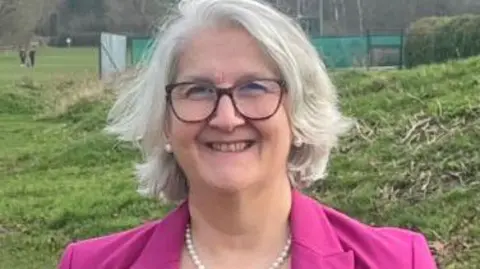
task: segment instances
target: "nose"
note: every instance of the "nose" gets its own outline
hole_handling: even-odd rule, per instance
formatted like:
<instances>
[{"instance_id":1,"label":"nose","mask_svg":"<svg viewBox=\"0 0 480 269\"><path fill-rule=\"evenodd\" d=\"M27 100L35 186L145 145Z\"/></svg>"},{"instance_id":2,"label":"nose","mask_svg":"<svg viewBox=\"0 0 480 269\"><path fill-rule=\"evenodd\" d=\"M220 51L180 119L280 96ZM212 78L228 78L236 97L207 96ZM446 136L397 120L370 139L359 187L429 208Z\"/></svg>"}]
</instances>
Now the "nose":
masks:
<instances>
[{"instance_id":1,"label":"nose","mask_svg":"<svg viewBox=\"0 0 480 269\"><path fill-rule=\"evenodd\" d=\"M230 132L234 130L238 126L245 124L245 120L236 110L234 106L233 101L229 96L223 95L220 99L215 113L209 122L210 126L215 128L226 132Z\"/></svg>"}]
</instances>

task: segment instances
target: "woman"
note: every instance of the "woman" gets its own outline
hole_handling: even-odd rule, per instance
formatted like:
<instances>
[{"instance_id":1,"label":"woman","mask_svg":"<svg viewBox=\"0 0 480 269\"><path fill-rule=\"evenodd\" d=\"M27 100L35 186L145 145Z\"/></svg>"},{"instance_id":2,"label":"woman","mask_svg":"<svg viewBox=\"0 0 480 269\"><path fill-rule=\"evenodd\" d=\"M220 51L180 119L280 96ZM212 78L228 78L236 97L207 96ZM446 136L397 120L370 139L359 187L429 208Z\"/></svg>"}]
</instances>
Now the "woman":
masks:
<instances>
[{"instance_id":1,"label":"woman","mask_svg":"<svg viewBox=\"0 0 480 269\"><path fill-rule=\"evenodd\" d=\"M162 220L120 233L74 243L68 246L60 263L60 268L118 269L283 268L303 269L320 268L416 268L427 269L436 268L423 235L399 229L369 227L320 204L300 193L299 189L324 176L330 151L335 144L338 136L347 130L349 123L338 111L336 93L317 54L308 39L290 19L265 4L250 0L189 0L180 2L177 12L160 31L152 60L147 68L116 102L110 113L109 131L124 140L138 141L149 160L138 168L143 193L181 204Z\"/></svg>"}]
</instances>

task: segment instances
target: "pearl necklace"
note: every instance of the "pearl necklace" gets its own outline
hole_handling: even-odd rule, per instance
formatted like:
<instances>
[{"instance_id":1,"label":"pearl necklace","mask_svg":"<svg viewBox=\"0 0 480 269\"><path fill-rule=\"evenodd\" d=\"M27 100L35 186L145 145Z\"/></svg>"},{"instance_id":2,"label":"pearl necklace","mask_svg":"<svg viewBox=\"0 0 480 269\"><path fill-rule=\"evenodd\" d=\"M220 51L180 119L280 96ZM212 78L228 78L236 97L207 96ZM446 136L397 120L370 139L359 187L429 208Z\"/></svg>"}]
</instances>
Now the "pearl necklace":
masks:
<instances>
[{"instance_id":1,"label":"pearl necklace","mask_svg":"<svg viewBox=\"0 0 480 269\"><path fill-rule=\"evenodd\" d=\"M206 269L206 268L200 260L198 254L197 254L193 244L191 228L188 224L185 231L185 236L186 246L190 257L197 268L198 269ZM278 257L269 268L270 269L278 269L287 259L291 246L291 235L289 235L286 243L282 251Z\"/></svg>"}]
</instances>

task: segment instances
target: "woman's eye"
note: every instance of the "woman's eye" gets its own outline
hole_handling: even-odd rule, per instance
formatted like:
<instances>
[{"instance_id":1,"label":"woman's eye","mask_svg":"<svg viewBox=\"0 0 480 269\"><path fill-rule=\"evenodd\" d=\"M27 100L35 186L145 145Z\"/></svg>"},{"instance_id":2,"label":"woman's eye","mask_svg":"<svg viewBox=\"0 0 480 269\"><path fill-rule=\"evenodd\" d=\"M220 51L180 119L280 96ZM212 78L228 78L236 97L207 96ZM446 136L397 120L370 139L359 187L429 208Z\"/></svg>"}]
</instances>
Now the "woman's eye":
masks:
<instances>
[{"instance_id":1,"label":"woman's eye","mask_svg":"<svg viewBox=\"0 0 480 269\"><path fill-rule=\"evenodd\" d=\"M263 93L268 91L268 88L263 85L259 83L250 83L240 87L240 92L245 93Z\"/></svg>"},{"instance_id":2,"label":"woman's eye","mask_svg":"<svg viewBox=\"0 0 480 269\"><path fill-rule=\"evenodd\" d=\"M215 94L215 92L212 88L201 86L192 86L185 91L185 97L189 97L187 98L194 97L199 97L210 96L213 94Z\"/></svg>"}]
</instances>

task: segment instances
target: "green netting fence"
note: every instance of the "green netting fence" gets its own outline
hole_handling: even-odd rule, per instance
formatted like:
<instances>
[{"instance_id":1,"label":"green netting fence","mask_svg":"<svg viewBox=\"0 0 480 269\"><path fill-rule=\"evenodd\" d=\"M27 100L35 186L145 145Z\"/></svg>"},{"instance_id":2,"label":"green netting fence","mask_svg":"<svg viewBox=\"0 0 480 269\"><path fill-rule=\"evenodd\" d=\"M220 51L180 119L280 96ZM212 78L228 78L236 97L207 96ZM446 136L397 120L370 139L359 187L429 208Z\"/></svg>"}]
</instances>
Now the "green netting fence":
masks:
<instances>
[{"instance_id":1,"label":"green netting fence","mask_svg":"<svg viewBox=\"0 0 480 269\"><path fill-rule=\"evenodd\" d=\"M401 68L403 65L403 52L404 34L390 35L378 35L367 33L366 35L350 36L325 36L311 39L312 43L322 57L328 68L343 68L362 67L385 66ZM148 60L151 55L153 42L150 38L131 38L130 45L130 63L133 65L139 64L143 58Z\"/></svg>"},{"instance_id":2,"label":"green netting fence","mask_svg":"<svg viewBox=\"0 0 480 269\"><path fill-rule=\"evenodd\" d=\"M367 36L329 37L312 38L312 43L315 47L322 57L328 68L345 68L358 67L381 66L392 66L401 67L403 63L402 57L403 35L365 35Z\"/></svg>"},{"instance_id":3,"label":"green netting fence","mask_svg":"<svg viewBox=\"0 0 480 269\"><path fill-rule=\"evenodd\" d=\"M149 59L153 50L153 43L154 45L153 39L146 37L136 37L132 38L129 38L129 61L131 65L137 65L145 59Z\"/></svg>"}]
</instances>

